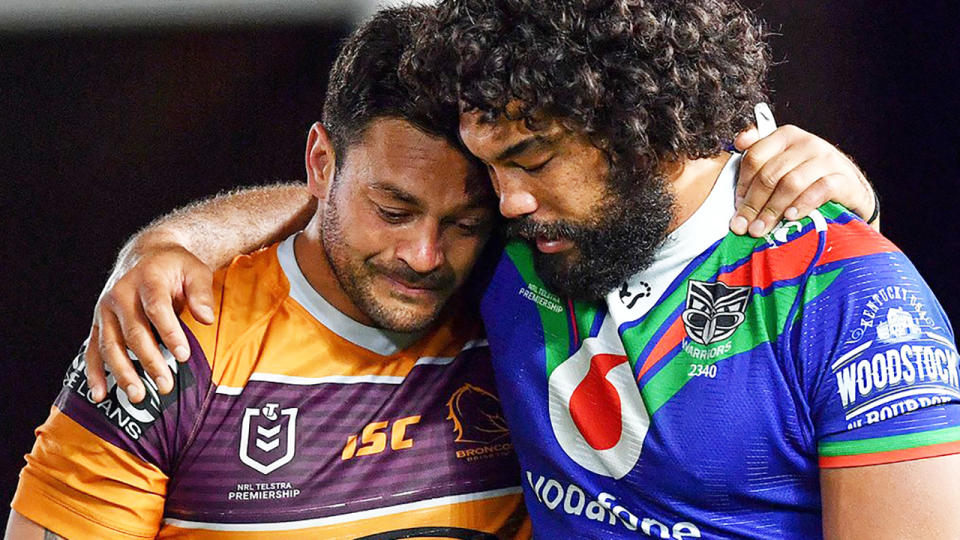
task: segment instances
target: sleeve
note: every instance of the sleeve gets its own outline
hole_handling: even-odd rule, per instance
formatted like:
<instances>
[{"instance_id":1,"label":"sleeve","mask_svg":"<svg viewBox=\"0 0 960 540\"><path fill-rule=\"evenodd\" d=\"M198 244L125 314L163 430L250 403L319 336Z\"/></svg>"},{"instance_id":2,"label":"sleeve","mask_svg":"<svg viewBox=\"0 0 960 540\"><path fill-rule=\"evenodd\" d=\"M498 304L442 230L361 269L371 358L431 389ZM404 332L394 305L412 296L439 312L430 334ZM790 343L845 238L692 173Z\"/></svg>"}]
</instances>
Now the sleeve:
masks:
<instances>
[{"instance_id":1,"label":"sleeve","mask_svg":"<svg viewBox=\"0 0 960 540\"><path fill-rule=\"evenodd\" d=\"M167 483L199 417L204 398L210 385L209 368L198 343L188 329L193 354L187 363L179 364L166 349L163 355L175 375L174 391L162 396L130 352L133 363L146 388L146 398L138 405L130 402L111 374L107 375L108 391L103 403L95 404L90 396L85 377L84 346L68 368L61 390L46 421L36 431L36 442L21 473L12 507L23 516L60 535L69 538L155 538L162 520Z\"/></svg>"},{"instance_id":2,"label":"sleeve","mask_svg":"<svg viewBox=\"0 0 960 540\"><path fill-rule=\"evenodd\" d=\"M958 380L958 355L952 328L936 298L910 261L891 243L854 218L840 216L828 225L821 255L806 282L803 305L791 331L820 467L830 468L872 465L960 453L960 384Z\"/></svg>"}]
</instances>

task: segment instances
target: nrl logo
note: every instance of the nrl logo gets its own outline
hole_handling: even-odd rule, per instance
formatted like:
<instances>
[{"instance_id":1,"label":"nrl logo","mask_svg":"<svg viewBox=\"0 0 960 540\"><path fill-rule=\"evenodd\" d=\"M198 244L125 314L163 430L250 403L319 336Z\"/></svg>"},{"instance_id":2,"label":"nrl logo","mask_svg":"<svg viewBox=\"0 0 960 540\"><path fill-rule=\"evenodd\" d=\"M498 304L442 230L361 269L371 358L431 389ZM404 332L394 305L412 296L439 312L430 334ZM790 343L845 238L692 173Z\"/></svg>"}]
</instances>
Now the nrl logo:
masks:
<instances>
[{"instance_id":1,"label":"nrl logo","mask_svg":"<svg viewBox=\"0 0 960 540\"><path fill-rule=\"evenodd\" d=\"M691 280L688 285L686 308L682 314L682 318L687 334L691 340L702 345L708 345L729 338L745 319L745 310L751 296L751 288L747 286L739 286L731 287L721 282L710 283Z\"/></svg>"},{"instance_id":2,"label":"nrl logo","mask_svg":"<svg viewBox=\"0 0 960 540\"><path fill-rule=\"evenodd\" d=\"M288 463L294 458L295 450L297 408L288 408L280 410L278 403L268 403L260 408L245 408L241 431L239 454L243 463L263 474L268 474ZM251 431L256 433L251 439Z\"/></svg>"}]
</instances>

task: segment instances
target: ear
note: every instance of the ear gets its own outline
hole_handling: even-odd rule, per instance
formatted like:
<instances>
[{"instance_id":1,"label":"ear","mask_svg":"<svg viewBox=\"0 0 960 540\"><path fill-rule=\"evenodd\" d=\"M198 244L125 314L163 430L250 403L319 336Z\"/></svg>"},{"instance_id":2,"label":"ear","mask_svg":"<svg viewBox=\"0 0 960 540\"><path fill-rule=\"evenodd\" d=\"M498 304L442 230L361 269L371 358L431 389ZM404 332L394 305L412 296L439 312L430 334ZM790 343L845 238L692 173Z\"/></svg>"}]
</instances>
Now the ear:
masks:
<instances>
[{"instance_id":1,"label":"ear","mask_svg":"<svg viewBox=\"0 0 960 540\"><path fill-rule=\"evenodd\" d=\"M336 170L336 154L328 133L318 121L312 125L309 131L305 154L305 162L307 177L308 191L320 200L325 200L329 189L332 184Z\"/></svg>"}]
</instances>

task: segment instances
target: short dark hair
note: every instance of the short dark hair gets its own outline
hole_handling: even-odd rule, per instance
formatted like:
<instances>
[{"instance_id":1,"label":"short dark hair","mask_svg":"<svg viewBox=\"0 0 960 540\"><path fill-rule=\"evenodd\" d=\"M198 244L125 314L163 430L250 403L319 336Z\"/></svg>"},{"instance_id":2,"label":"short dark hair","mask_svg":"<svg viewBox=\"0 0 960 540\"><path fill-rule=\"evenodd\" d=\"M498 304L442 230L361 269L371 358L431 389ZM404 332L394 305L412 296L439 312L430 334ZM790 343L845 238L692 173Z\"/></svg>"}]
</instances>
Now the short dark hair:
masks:
<instances>
[{"instance_id":1,"label":"short dark hair","mask_svg":"<svg viewBox=\"0 0 960 540\"><path fill-rule=\"evenodd\" d=\"M759 21L732 0L441 0L421 29L400 70L405 78L425 92L469 110L482 110L490 120L507 113L506 104L516 100L523 106L518 116L531 121L538 113L560 119L570 129L585 133L620 169L650 172L666 161L717 155L752 118L752 105L766 100L765 81L770 58Z\"/></svg>"},{"instance_id":2,"label":"short dark hair","mask_svg":"<svg viewBox=\"0 0 960 540\"><path fill-rule=\"evenodd\" d=\"M412 41L416 28L432 8L428 6L406 6L380 10L347 38L331 70L323 111L323 122L332 140L335 150L342 155L349 146L359 141L373 120L385 117L395 117L408 122L425 133L443 137L455 147L462 150L457 131L457 106L430 99L428 95L421 95L400 79L398 69L401 56Z\"/></svg>"}]
</instances>

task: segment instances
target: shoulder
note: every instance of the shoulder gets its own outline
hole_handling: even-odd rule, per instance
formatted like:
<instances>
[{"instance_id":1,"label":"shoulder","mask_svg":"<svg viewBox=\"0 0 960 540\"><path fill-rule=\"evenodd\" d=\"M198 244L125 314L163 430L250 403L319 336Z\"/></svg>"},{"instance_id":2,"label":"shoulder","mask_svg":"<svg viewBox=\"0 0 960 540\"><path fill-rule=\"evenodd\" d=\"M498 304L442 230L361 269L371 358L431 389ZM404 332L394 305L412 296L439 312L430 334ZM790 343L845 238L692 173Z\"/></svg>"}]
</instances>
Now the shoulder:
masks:
<instances>
[{"instance_id":1,"label":"shoulder","mask_svg":"<svg viewBox=\"0 0 960 540\"><path fill-rule=\"evenodd\" d=\"M825 270L838 268L851 261L874 258L885 259L892 254L902 257L899 249L891 242L843 207L834 203L827 203L811 213L809 217L793 221L784 220L769 234L761 238L752 238L729 233L716 252L725 274L740 274L739 281L754 281L753 285L763 287L762 281L768 286L772 283L788 280L803 280Z\"/></svg>"},{"instance_id":2,"label":"shoulder","mask_svg":"<svg viewBox=\"0 0 960 540\"><path fill-rule=\"evenodd\" d=\"M290 286L277 257L278 244L253 253L236 257L229 266L217 272L214 277L214 288L220 296L218 309L222 312L230 315L231 320L246 321L253 320L274 309L289 293Z\"/></svg>"},{"instance_id":3,"label":"shoulder","mask_svg":"<svg viewBox=\"0 0 960 540\"><path fill-rule=\"evenodd\" d=\"M192 317L188 309L184 309L180 316L187 329L211 364L223 352L217 350L218 346L235 343L253 327L260 325L271 317L289 295L290 286L277 257L277 244L253 253L236 257L231 263L214 274L213 285L215 322L211 325L201 324Z\"/></svg>"}]
</instances>

